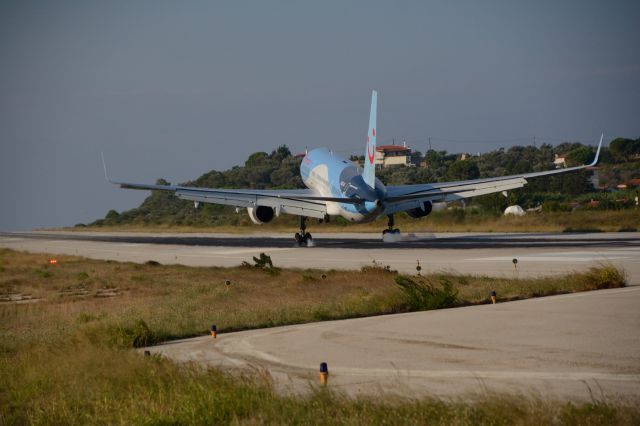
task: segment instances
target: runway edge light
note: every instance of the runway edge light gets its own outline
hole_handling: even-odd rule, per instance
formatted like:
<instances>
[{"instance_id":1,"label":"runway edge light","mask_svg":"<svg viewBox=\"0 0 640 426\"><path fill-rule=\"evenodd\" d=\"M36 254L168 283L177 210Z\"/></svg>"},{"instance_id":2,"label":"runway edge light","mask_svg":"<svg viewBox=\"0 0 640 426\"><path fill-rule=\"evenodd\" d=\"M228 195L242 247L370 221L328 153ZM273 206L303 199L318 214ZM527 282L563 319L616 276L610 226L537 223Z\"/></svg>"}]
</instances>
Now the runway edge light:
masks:
<instances>
[{"instance_id":1,"label":"runway edge light","mask_svg":"<svg viewBox=\"0 0 640 426\"><path fill-rule=\"evenodd\" d=\"M492 304L496 304L496 291L491 291L491 298Z\"/></svg>"},{"instance_id":2,"label":"runway edge light","mask_svg":"<svg viewBox=\"0 0 640 426\"><path fill-rule=\"evenodd\" d=\"M321 364L320 362L320 367L319 374L320 382L323 386L327 384L328 376L328 366L326 362L322 362Z\"/></svg>"},{"instance_id":3,"label":"runway edge light","mask_svg":"<svg viewBox=\"0 0 640 426\"><path fill-rule=\"evenodd\" d=\"M212 326L211 324L211 330L210 328L211 335L213 338L217 338L217 327L214 323Z\"/></svg>"}]
</instances>

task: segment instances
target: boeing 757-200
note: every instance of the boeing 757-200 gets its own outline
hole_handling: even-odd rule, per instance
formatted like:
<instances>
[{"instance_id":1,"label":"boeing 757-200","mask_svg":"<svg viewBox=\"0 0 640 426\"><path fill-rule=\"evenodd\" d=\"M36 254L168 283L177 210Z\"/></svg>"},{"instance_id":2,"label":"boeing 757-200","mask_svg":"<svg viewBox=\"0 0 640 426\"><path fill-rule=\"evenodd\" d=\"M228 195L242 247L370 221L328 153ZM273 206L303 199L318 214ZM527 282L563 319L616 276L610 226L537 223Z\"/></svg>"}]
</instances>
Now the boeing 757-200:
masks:
<instances>
[{"instance_id":1,"label":"boeing 757-200","mask_svg":"<svg viewBox=\"0 0 640 426\"><path fill-rule=\"evenodd\" d=\"M420 218L431 214L433 202L449 202L487 194L501 192L523 187L529 178L572 172L596 165L602 144L602 135L593 162L587 165L507 176L462 181L394 186L385 186L375 175L377 92L373 90L363 168L325 148L311 150L303 157L300 169L302 180L308 189L278 190L234 189L224 189L114 182L108 178L105 165L105 175L108 181L127 189L167 191L172 192L179 198L192 201L228 205L247 209L250 219L257 224L265 224L281 214L290 214L299 216L300 231L294 235L298 245L306 246L313 237L306 230L306 219L310 217L327 221L332 216L340 216L351 222L368 222L386 214L389 226L382 233L400 233L394 226L394 213L405 212L412 218Z\"/></svg>"}]
</instances>

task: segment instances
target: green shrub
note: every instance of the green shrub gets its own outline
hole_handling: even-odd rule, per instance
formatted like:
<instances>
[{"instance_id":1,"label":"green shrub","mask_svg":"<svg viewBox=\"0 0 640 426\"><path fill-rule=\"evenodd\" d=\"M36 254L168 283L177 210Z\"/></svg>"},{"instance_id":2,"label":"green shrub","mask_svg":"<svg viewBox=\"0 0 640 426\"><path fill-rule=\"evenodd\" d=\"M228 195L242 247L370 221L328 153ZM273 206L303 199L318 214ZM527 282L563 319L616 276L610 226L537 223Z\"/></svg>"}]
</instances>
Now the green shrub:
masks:
<instances>
[{"instance_id":1,"label":"green shrub","mask_svg":"<svg viewBox=\"0 0 640 426\"><path fill-rule=\"evenodd\" d=\"M97 318L96 316L88 313L87 313L84 312L79 315L78 320L79 323L87 323L96 320Z\"/></svg>"},{"instance_id":2,"label":"green shrub","mask_svg":"<svg viewBox=\"0 0 640 426\"><path fill-rule=\"evenodd\" d=\"M150 329L144 320L141 319L136 321L133 325L120 325L112 326L107 329L107 337L108 343L115 347L128 348L134 348L143 347L155 344L162 340Z\"/></svg>"},{"instance_id":3,"label":"green shrub","mask_svg":"<svg viewBox=\"0 0 640 426\"><path fill-rule=\"evenodd\" d=\"M405 275L400 275L394 278L396 283L405 294L407 304L409 309L414 311L440 309L452 307L456 305L458 301L457 297L458 293L453 287L453 284L448 279L440 278L440 288L425 280L417 281Z\"/></svg>"},{"instance_id":4,"label":"green shrub","mask_svg":"<svg viewBox=\"0 0 640 426\"><path fill-rule=\"evenodd\" d=\"M636 227L628 226L624 226L626 227L622 227L617 231L620 232L637 232L637 228Z\"/></svg>"},{"instance_id":5,"label":"green shrub","mask_svg":"<svg viewBox=\"0 0 640 426\"><path fill-rule=\"evenodd\" d=\"M624 271L619 269L612 265L606 265L599 267L592 267L586 272L576 274L575 278L577 282L581 283L583 288L588 290L595 289L603 289L618 288L626 286L626 275Z\"/></svg>"},{"instance_id":6,"label":"green shrub","mask_svg":"<svg viewBox=\"0 0 640 426\"><path fill-rule=\"evenodd\" d=\"M563 233L596 233L603 232L601 229L593 227L586 226L584 227L573 227L569 226L569 227L564 228Z\"/></svg>"},{"instance_id":7,"label":"green shrub","mask_svg":"<svg viewBox=\"0 0 640 426\"><path fill-rule=\"evenodd\" d=\"M46 270L36 270L36 272L40 277L45 278L50 278L54 275L53 274L51 271Z\"/></svg>"},{"instance_id":8,"label":"green shrub","mask_svg":"<svg viewBox=\"0 0 640 426\"><path fill-rule=\"evenodd\" d=\"M270 256L262 252L258 257L253 256L254 266L244 260L241 264L241 266L246 267L254 268L263 270L270 274L270 275L275 276L280 273L280 269L274 266Z\"/></svg>"}]
</instances>

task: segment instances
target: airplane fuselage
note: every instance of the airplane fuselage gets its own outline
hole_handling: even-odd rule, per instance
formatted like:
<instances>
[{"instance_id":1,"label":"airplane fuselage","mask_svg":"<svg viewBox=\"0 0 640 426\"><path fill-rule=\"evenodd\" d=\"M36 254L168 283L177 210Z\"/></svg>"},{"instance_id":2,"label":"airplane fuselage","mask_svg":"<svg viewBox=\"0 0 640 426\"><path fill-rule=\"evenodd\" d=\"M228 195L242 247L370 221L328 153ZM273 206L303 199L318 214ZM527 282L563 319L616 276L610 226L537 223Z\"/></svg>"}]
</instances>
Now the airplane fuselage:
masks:
<instances>
[{"instance_id":1,"label":"airplane fuselage","mask_svg":"<svg viewBox=\"0 0 640 426\"><path fill-rule=\"evenodd\" d=\"M375 178L375 189L366 184L362 176L363 170L352 162L324 148L319 148L308 152L303 159L300 168L300 172L303 182L307 187L316 191L322 196L339 198L344 197L363 201L356 204L332 202L327 202L327 214L331 216L341 216L352 222L366 222L374 220L381 214L386 196L386 188L379 179Z\"/></svg>"}]
</instances>

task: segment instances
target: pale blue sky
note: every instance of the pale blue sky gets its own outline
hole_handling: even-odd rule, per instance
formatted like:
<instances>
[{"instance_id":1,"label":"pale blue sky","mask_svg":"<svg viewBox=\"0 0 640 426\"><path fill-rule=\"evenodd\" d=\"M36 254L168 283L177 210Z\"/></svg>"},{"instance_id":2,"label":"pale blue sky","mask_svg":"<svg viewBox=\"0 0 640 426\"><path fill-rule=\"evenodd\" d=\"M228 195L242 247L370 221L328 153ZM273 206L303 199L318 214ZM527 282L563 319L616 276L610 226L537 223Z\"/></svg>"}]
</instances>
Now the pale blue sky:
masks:
<instances>
[{"instance_id":1,"label":"pale blue sky","mask_svg":"<svg viewBox=\"0 0 640 426\"><path fill-rule=\"evenodd\" d=\"M150 182L161 176L172 182L186 181L212 169L225 169L243 162L250 153L286 144L296 151L324 145L346 154L363 152L371 88L379 89L379 143L405 139L422 152L430 135L435 149L475 152L537 140L557 143L566 139L594 143L603 130L606 136L640 137L640 3L636 1L405 1L395 2L355 1L290 2L278 1L1 1L0 6L0 166L2 208L0 215L0 230L69 225L102 217L110 207L121 210L135 206L148 194L115 189L103 181L99 153L104 150L114 178Z\"/></svg>"}]
</instances>

